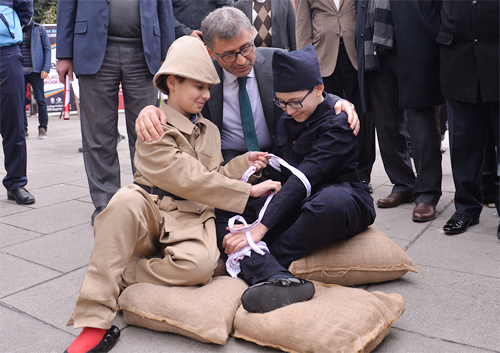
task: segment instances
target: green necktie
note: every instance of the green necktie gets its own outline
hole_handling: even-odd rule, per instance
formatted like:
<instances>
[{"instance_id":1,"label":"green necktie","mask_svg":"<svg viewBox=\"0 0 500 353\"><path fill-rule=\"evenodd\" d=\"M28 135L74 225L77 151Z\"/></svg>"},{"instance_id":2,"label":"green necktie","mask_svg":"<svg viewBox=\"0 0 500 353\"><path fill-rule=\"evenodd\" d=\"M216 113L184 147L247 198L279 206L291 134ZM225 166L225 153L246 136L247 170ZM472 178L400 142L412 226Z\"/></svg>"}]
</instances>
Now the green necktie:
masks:
<instances>
[{"instance_id":1,"label":"green necktie","mask_svg":"<svg viewBox=\"0 0 500 353\"><path fill-rule=\"evenodd\" d=\"M247 147L248 151L258 151L260 150L255 128L253 116L249 98L246 86L247 76L238 78L239 88L239 99L241 120L242 124L245 142Z\"/></svg>"}]
</instances>

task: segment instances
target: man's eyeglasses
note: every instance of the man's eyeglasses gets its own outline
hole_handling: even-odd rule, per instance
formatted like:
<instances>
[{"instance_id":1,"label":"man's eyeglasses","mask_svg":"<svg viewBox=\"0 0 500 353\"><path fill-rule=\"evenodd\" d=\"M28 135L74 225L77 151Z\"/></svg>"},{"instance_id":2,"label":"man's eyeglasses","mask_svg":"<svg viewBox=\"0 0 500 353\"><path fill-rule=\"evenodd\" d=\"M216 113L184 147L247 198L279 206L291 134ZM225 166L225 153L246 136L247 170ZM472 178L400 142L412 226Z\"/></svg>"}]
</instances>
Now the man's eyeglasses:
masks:
<instances>
[{"instance_id":1,"label":"man's eyeglasses","mask_svg":"<svg viewBox=\"0 0 500 353\"><path fill-rule=\"evenodd\" d=\"M273 101L276 105L284 110L286 110L286 107L289 106L294 109L299 109L303 108L302 102L304 101L309 94L313 91L314 87L310 89L309 90L303 98L299 101L285 102L280 100L276 98L273 99Z\"/></svg>"},{"instance_id":2,"label":"man's eyeglasses","mask_svg":"<svg viewBox=\"0 0 500 353\"><path fill-rule=\"evenodd\" d=\"M243 57L245 57L251 54L254 50L254 44L252 44L235 53L229 54L222 56L215 52L214 53L226 63L231 63L236 61L237 60L237 56L240 55Z\"/></svg>"}]
</instances>

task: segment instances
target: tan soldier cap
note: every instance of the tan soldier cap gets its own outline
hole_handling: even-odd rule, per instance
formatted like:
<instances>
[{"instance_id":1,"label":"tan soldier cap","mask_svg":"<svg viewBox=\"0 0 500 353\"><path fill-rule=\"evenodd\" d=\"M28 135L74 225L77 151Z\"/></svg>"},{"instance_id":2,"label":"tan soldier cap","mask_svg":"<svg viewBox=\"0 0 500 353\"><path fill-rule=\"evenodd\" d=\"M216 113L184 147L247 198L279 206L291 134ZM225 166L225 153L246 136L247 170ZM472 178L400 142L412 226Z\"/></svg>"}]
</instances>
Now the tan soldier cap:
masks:
<instances>
[{"instance_id":1,"label":"tan soldier cap","mask_svg":"<svg viewBox=\"0 0 500 353\"><path fill-rule=\"evenodd\" d=\"M199 39L188 36L183 36L173 42L168 51L164 62L159 70L154 77L153 82L155 87L163 93L168 94L168 88L166 84L166 77L169 75L175 75L210 84L219 84L220 80L211 59L205 46Z\"/></svg>"}]
</instances>

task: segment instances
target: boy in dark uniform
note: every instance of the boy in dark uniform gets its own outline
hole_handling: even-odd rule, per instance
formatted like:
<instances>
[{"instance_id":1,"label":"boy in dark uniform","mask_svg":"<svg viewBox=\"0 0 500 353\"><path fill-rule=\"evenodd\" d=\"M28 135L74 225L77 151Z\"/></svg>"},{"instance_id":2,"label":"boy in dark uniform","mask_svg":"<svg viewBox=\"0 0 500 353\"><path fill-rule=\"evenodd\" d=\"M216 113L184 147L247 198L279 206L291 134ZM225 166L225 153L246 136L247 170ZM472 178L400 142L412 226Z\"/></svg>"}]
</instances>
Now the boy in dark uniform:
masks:
<instances>
[{"instance_id":1,"label":"boy in dark uniform","mask_svg":"<svg viewBox=\"0 0 500 353\"><path fill-rule=\"evenodd\" d=\"M292 262L333 240L351 237L361 232L375 221L375 212L372 198L366 185L360 182L355 171L358 165L356 137L350 131L346 113L335 114L333 100L324 90L317 56L311 44L299 51L289 52L276 51L273 56L273 83L276 94L275 103L285 111L278 122L274 139L274 153L305 174L311 185L311 195L306 198L306 188L299 178L282 167L282 173L273 174L272 179L281 181L283 186L270 203L261 222L250 232L254 243L264 240L270 250L262 255L249 251L248 255L239 260L242 277L252 286L242 295L242 303L245 309L251 312L267 312L289 304L310 299L314 293L310 282L294 278L287 269ZM249 246L245 233L228 233L222 243L226 254L233 254ZM271 167L264 172L272 172Z\"/></svg>"}]
</instances>

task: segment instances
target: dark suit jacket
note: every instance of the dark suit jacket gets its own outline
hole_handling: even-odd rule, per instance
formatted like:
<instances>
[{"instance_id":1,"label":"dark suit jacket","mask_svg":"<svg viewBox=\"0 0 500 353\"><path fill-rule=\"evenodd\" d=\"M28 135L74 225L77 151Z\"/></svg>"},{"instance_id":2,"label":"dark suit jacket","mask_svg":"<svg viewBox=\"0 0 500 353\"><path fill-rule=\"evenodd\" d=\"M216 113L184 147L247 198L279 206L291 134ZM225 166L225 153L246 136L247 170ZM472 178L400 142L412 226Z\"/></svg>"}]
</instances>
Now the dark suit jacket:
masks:
<instances>
[{"instance_id":1,"label":"dark suit jacket","mask_svg":"<svg viewBox=\"0 0 500 353\"><path fill-rule=\"evenodd\" d=\"M295 24L295 12L292 4L290 0L271 0L272 39L272 46L276 48L280 48L292 51L297 49L296 43ZM235 3L234 7L243 11L252 22L252 6L253 0L240 0Z\"/></svg>"},{"instance_id":2,"label":"dark suit jacket","mask_svg":"<svg viewBox=\"0 0 500 353\"><path fill-rule=\"evenodd\" d=\"M441 87L444 96L453 100L471 103L477 103L478 85L480 89L483 102L499 101L499 12L499 1L443 1L441 13L441 29L437 40L440 44L441 64Z\"/></svg>"},{"instance_id":3,"label":"dark suit jacket","mask_svg":"<svg viewBox=\"0 0 500 353\"><path fill-rule=\"evenodd\" d=\"M109 16L109 3L105 0L66 0L58 2L57 34L57 43L56 58L73 60L75 74L95 74L100 68L103 62L106 48ZM161 65L161 61L165 59L168 48L175 38L173 13L171 0L140 0L140 12L142 28L142 37L145 56L150 72L155 75Z\"/></svg>"},{"instance_id":4,"label":"dark suit jacket","mask_svg":"<svg viewBox=\"0 0 500 353\"><path fill-rule=\"evenodd\" d=\"M399 91L399 108L432 107L443 103L443 98L440 92L439 75L439 47L436 42L440 24L439 15L440 1L418 0L408 0L402 1L394 0L390 1L394 26L399 75L398 81ZM358 59L358 77L364 111L367 111L367 104L368 100L365 82L363 39L368 0L357 0L356 45Z\"/></svg>"},{"instance_id":5,"label":"dark suit jacket","mask_svg":"<svg viewBox=\"0 0 500 353\"><path fill-rule=\"evenodd\" d=\"M272 69L272 58L275 48L262 48L256 48L256 58L254 66L255 73L264 114L269 131L273 135L276 124L283 112L281 108L277 107L273 102L274 95ZM221 81L220 84L212 86L210 90L211 97L207 102L202 111L202 115L206 118L210 120L222 131L223 105L223 70L218 63L214 60L215 67ZM239 93L235 91L235 96Z\"/></svg>"}]
</instances>

